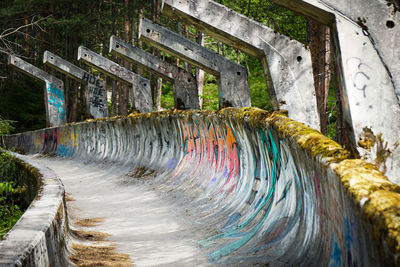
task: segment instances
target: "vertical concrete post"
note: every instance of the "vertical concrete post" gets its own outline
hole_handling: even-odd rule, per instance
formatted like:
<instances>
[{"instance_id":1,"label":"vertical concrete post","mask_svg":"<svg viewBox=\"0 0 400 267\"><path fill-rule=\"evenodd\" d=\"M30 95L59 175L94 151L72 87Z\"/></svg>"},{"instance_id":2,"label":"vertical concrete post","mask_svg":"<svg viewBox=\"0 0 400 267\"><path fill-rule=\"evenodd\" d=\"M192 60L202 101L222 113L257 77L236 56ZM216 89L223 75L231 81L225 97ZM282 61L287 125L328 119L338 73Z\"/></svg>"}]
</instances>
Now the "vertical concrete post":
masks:
<instances>
[{"instance_id":1,"label":"vertical concrete post","mask_svg":"<svg viewBox=\"0 0 400 267\"><path fill-rule=\"evenodd\" d=\"M159 58L139 48L133 46L123 41L115 36L110 37L110 52L144 68L158 75L162 76L163 78L173 82L174 86L174 107L177 109L199 109L199 101L196 80L192 74L180 68L165 61L160 60Z\"/></svg>"},{"instance_id":2,"label":"vertical concrete post","mask_svg":"<svg viewBox=\"0 0 400 267\"><path fill-rule=\"evenodd\" d=\"M107 94L106 86L106 82L96 77L82 69L46 50L43 57L43 63L51 67L83 84L87 85L88 91L88 97L87 101L89 114L91 114L95 119L104 117L108 117Z\"/></svg>"},{"instance_id":3,"label":"vertical concrete post","mask_svg":"<svg viewBox=\"0 0 400 267\"><path fill-rule=\"evenodd\" d=\"M64 93L64 86L63 81L49 74L27 62L11 54L8 59L8 64L14 67L29 76L40 81L44 81L46 85L47 103L45 103L46 109L48 115L47 119L47 123L51 126L58 126L66 123L66 111Z\"/></svg>"},{"instance_id":4,"label":"vertical concrete post","mask_svg":"<svg viewBox=\"0 0 400 267\"><path fill-rule=\"evenodd\" d=\"M246 107L251 106L251 102L247 78L246 68L198 44L144 18L140 20L139 31L140 38L146 40L156 47L160 49L182 58L188 62L211 73L219 78L219 104L221 108L229 106L236 107Z\"/></svg>"},{"instance_id":5,"label":"vertical concrete post","mask_svg":"<svg viewBox=\"0 0 400 267\"><path fill-rule=\"evenodd\" d=\"M396 68L398 68L398 59L386 60L390 55L382 53L388 50L381 50L375 40L381 36L375 29L374 36L372 36L362 17L355 18L357 13L365 11L369 21L375 22L383 26L381 20L393 16L385 13L390 12L386 3L370 0L350 2L344 1L326 1L322 3L316 0L272 0L278 3L324 24L331 25L333 29L338 64L343 91L341 100L344 108L345 121L353 130L352 139L360 155L364 158L377 165L383 173L387 175L391 181L400 184L400 108L396 93L396 82L400 79L392 74L400 75ZM398 47L398 43L399 33L393 33L393 39L389 38L385 40L388 47ZM393 28L384 26L381 31L386 31L382 36L388 36ZM384 41L380 39L380 44L382 47ZM372 13L376 7L377 13ZM394 69L389 66L397 65Z\"/></svg>"},{"instance_id":6,"label":"vertical concrete post","mask_svg":"<svg viewBox=\"0 0 400 267\"><path fill-rule=\"evenodd\" d=\"M340 0L325 0L326 6L330 9L336 10L344 14L354 22L356 22L366 30L364 33L368 36L379 55L380 60L385 66L388 72L396 94L400 106L400 66L399 62L400 58L400 51L399 47L400 43L400 2L395 0L380 1L366 0L356 0L352 1Z\"/></svg>"},{"instance_id":7,"label":"vertical concrete post","mask_svg":"<svg viewBox=\"0 0 400 267\"><path fill-rule=\"evenodd\" d=\"M78 47L78 60L79 60L97 69L106 75L112 78L129 85L133 86L134 104L135 108L141 112L151 112L153 109L153 104L150 85L150 81L136 74L129 70L106 58L82 46Z\"/></svg>"},{"instance_id":8,"label":"vertical concrete post","mask_svg":"<svg viewBox=\"0 0 400 267\"><path fill-rule=\"evenodd\" d=\"M310 127L320 130L320 126L315 94L310 52L300 43L274 31L274 30L213 1L207 0L164 0L163 12L172 17L194 26L206 34L220 40L229 45L260 59L264 69L265 77L273 108L277 110L287 110L290 118L304 123Z\"/></svg>"}]
</instances>

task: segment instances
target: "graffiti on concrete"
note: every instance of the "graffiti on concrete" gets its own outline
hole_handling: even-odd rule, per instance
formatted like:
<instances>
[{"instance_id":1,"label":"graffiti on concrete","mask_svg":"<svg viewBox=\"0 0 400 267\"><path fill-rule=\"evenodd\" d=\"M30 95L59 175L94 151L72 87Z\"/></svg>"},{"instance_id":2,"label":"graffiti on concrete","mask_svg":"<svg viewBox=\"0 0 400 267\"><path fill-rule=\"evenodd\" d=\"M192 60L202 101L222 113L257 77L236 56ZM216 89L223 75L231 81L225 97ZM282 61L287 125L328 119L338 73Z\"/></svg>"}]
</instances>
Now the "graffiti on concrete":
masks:
<instances>
[{"instance_id":1,"label":"graffiti on concrete","mask_svg":"<svg viewBox=\"0 0 400 267\"><path fill-rule=\"evenodd\" d=\"M57 149L58 145L59 135L59 130L57 129L48 129L50 130L45 130L42 134L41 141L42 147L42 151L45 152L49 153L53 152Z\"/></svg>"},{"instance_id":2,"label":"graffiti on concrete","mask_svg":"<svg viewBox=\"0 0 400 267\"><path fill-rule=\"evenodd\" d=\"M50 82L46 82L46 86L48 99L49 107L49 117L56 116L61 120L64 120L65 112L65 107L64 92L59 89L53 86ZM56 115L53 114L54 111ZM55 108L50 108L50 107L54 107Z\"/></svg>"},{"instance_id":3,"label":"graffiti on concrete","mask_svg":"<svg viewBox=\"0 0 400 267\"><path fill-rule=\"evenodd\" d=\"M371 80L372 72L372 68L368 65L364 63L363 63L361 59L356 57L352 57L352 58L347 59L347 64L350 69L351 73L351 79L354 87L358 90L362 91L364 99L365 98L367 97L366 92L367 87L368 89L369 81Z\"/></svg>"},{"instance_id":4,"label":"graffiti on concrete","mask_svg":"<svg viewBox=\"0 0 400 267\"><path fill-rule=\"evenodd\" d=\"M143 166L147 168L160 170L154 179L146 181L177 201L183 202L184 208L190 211L191 219L202 235L195 243L205 252L210 262L224 264L243 262L268 263L275 266L283 262L290 266L310 266L317 262L324 266L367 266L373 261L377 267L381 261L372 237L364 223L351 196L347 194L338 175L297 144L295 139L281 135L278 129L268 125L258 128L249 122L234 115L225 120L213 113L191 113L190 119L183 115L167 115L104 121L74 125L36 131L33 135L41 135L42 152L54 153L60 156L102 162L123 162L130 166Z\"/></svg>"},{"instance_id":5,"label":"graffiti on concrete","mask_svg":"<svg viewBox=\"0 0 400 267\"><path fill-rule=\"evenodd\" d=\"M176 158L173 158L169 160L167 164L167 168L170 169L175 169L179 162L178 161Z\"/></svg>"},{"instance_id":6,"label":"graffiti on concrete","mask_svg":"<svg viewBox=\"0 0 400 267\"><path fill-rule=\"evenodd\" d=\"M116 64L113 64L108 68L109 72L122 79L130 82L133 84L135 80L135 76L134 78L133 73L122 67ZM107 67L105 66L100 66L103 68L107 69Z\"/></svg>"},{"instance_id":7,"label":"graffiti on concrete","mask_svg":"<svg viewBox=\"0 0 400 267\"><path fill-rule=\"evenodd\" d=\"M88 95L89 113L95 118L107 117L108 115L107 98L107 94L105 86L105 82L101 80L86 72L85 72L82 80L86 81L88 85Z\"/></svg>"},{"instance_id":8,"label":"graffiti on concrete","mask_svg":"<svg viewBox=\"0 0 400 267\"><path fill-rule=\"evenodd\" d=\"M59 129L52 129L46 130L41 134L41 138L36 140L36 142L40 142L41 148L42 153L54 153L60 156L66 157L70 157L74 155L76 151L76 147L78 146L78 133L76 128L63 128ZM37 148L38 146L36 143L35 145Z\"/></svg>"}]
</instances>

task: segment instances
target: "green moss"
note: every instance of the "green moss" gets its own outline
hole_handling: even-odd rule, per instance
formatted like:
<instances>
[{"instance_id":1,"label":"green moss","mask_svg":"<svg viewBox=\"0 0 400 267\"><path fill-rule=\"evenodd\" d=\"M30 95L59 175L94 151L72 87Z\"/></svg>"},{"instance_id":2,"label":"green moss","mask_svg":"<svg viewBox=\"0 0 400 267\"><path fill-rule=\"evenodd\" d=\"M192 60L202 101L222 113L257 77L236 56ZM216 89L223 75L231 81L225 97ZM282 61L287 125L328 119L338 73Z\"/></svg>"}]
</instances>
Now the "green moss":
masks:
<instances>
[{"instance_id":1,"label":"green moss","mask_svg":"<svg viewBox=\"0 0 400 267\"><path fill-rule=\"evenodd\" d=\"M392 183L380 172L376 166L359 159L353 160L345 160L336 165L334 169L341 181L344 187L351 195L357 207L361 201L365 202L361 208L361 212L363 219L371 225L373 234L376 240L384 239L387 243L392 253L396 254L400 252L400 186Z\"/></svg>"},{"instance_id":2,"label":"green moss","mask_svg":"<svg viewBox=\"0 0 400 267\"><path fill-rule=\"evenodd\" d=\"M373 225L372 233L376 240L385 240L388 246L393 254L398 254L400 250L400 193L383 190L378 190L369 195L369 196L363 207L363 212L362 214L364 219Z\"/></svg>"},{"instance_id":3,"label":"green moss","mask_svg":"<svg viewBox=\"0 0 400 267\"><path fill-rule=\"evenodd\" d=\"M294 121L290 119L286 116L280 113L275 112L265 121L274 126L278 131L282 137L287 137L292 138L296 141L299 146L305 150L310 152L313 157L319 156L326 159L330 162L339 162L345 159L351 158L350 152L344 149L338 144L332 140L322 134L316 130L310 128L301 123Z\"/></svg>"}]
</instances>

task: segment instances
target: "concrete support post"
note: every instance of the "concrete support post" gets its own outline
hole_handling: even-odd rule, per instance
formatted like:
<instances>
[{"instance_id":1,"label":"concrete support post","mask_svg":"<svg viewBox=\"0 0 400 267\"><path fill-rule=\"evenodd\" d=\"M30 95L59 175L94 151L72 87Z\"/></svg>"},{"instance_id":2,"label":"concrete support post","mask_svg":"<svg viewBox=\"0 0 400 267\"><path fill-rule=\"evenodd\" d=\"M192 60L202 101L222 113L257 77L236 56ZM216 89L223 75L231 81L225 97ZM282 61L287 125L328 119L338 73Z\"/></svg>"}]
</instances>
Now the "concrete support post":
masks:
<instances>
[{"instance_id":1,"label":"concrete support post","mask_svg":"<svg viewBox=\"0 0 400 267\"><path fill-rule=\"evenodd\" d=\"M161 77L174 83L174 107L177 109L199 109L199 101L196 80L192 74L178 67L160 59L157 57L139 48L133 46L123 41L115 36L110 37L110 52L146 69L158 75L163 76Z\"/></svg>"},{"instance_id":2,"label":"concrete support post","mask_svg":"<svg viewBox=\"0 0 400 267\"><path fill-rule=\"evenodd\" d=\"M360 24L371 41L374 47L378 53L381 61L385 66L388 72L395 90L398 101L400 105L400 66L399 62L400 58L400 51L399 47L400 41L400 2L395 0L379 1L367 0L355 0L351 1L341 0L325 0L326 6L330 9L336 10L350 18L354 22Z\"/></svg>"},{"instance_id":3,"label":"concrete support post","mask_svg":"<svg viewBox=\"0 0 400 267\"><path fill-rule=\"evenodd\" d=\"M141 112L151 112L153 109L153 104L150 85L150 81L136 74L129 70L106 58L82 46L78 47L78 60L82 61L87 64L97 69L106 75L112 78L129 85L133 86L134 104L135 108Z\"/></svg>"},{"instance_id":4,"label":"concrete support post","mask_svg":"<svg viewBox=\"0 0 400 267\"><path fill-rule=\"evenodd\" d=\"M400 27L394 21L399 22L399 18L393 18L392 7L388 7L387 3L373 0L355 1L336 1L298 0L272 0L306 16L312 17L321 23L326 23L332 27L334 36L341 82L343 90L341 99L344 110L344 118L346 122L353 130L352 139L360 155L364 158L377 165L383 173L387 175L391 181L400 184L400 107L396 93L397 83L400 78L398 59L393 56L400 53L398 49L399 31L393 32L394 27ZM378 39L390 36L393 38L388 38L377 41ZM368 20L360 19L367 15ZM366 22L373 22L367 26ZM368 29L371 25L372 32ZM392 19L393 24L388 23ZM362 14L359 18L357 14Z\"/></svg>"},{"instance_id":5,"label":"concrete support post","mask_svg":"<svg viewBox=\"0 0 400 267\"><path fill-rule=\"evenodd\" d=\"M104 117L108 117L107 94L106 86L106 82L96 77L91 74L67 61L48 51L44 51L43 63L51 67L83 84L87 85L88 91L88 97L87 101L89 114L91 114L95 119Z\"/></svg>"},{"instance_id":6,"label":"concrete support post","mask_svg":"<svg viewBox=\"0 0 400 267\"><path fill-rule=\"evenodd\" d=\"M193 25L204 33L260 59L263 65L265 77L271 100L272 107L278 110L287 110L290 118L304 123L310 127L320 130L320 126L315 94L310 52L300 43L276 32L272 29L246 17L218 3L208 0L164 0L163 12L188 24Z\"/></svg>"},{"instance_id":7,"label":"concrete support post","mask_svg":"<svg viewBox=\"0 0 400 267\"><path fill-rule=\"evenodd\" d=\"M156 47L160 49L182 58L188 62L211 73L219 78L219 103L220 107L225 107L229 106L236 107L246 107L251 106L251 102L247 78L246 68L212 51L205 48L198 44L146 19L140 19L139 34L140 38L146 40Z\"/></svg>"},{"instance_id":8,"label":"concrete support post","mask_svg":"<svg viewBox=\"0 0 400 267\"><path fill-rule=\"evenodd\" d=\"M64 85L63 81L55 77L25 61L11 54L8 59L8 64L14 67L29 76L35 79L45 82L46 86L46 90L47 100L45 104L47 117L46 119L48 124L52 127L61 125L66 123L66 112L64 92Z\"/></svg>"}]
</instances>

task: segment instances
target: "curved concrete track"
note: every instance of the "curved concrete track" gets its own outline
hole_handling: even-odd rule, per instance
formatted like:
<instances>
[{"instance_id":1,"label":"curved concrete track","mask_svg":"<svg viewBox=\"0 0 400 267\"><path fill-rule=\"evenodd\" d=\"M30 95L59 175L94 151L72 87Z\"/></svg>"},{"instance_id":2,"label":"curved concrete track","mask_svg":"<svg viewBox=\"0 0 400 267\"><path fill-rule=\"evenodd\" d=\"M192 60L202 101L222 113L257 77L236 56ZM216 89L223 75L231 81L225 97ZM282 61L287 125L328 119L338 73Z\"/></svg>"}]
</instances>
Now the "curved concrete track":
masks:
<instances>
[{"instance_id":1,"label":"curved concrete track","mask_svg":"<svg viewBox=\"0 0 400 267\"><path fill-rule=\"evenodd\" d=\"M116 251L122 254L129 254L131 262L139 266L201 266L214 264L246 266L268 264L272 266L375 266L398 263L398 227L393 227L399 219L395 208L400 202L400 187L388 181L375 167L360 160L348 160L349 154L337 144L317 132L278 113L270 114L260 110L247 108L238 110L230 108L217 112L170 112L135 115L127 118L114 118L70 125L10 136L3 137L3 143L9 147L24 148L27 154L44 153L56 154L61 157L33 157L35 161L50 167L60 176L71 199L69 214L74 222L87 218L102 219L90 229L110 235L102 241L116 247ZM79 227L72 223L71 228Z\"/></svg>"},{"instance_id":2,"label":"curved concrete track","mask_svg":"<svg viewBox=\"0 0 400 267\"><path fill-rule=\"evenodd\" d=\"M202 238L201 234L194 229L189 214L180 206L173 202L173 198L164 194L160 191L155 190L157 186L154 179L154 175L136 177L129 166L125 166L105 164L89 164L82 162L57 158L48 158L38 157L34 161L53 169L63 182L69 199L74 201L67 201L67 205L71 223L73 228L83 231L94 231L111 235L105 238L104 244L115 246L117 252L129 255L132 262L137 266L198 266L207 264L206 256L196 248L194 241ZM100 217L102 222L93 227L80 227L73 222Z\"/></svg>"}]
</instances>

